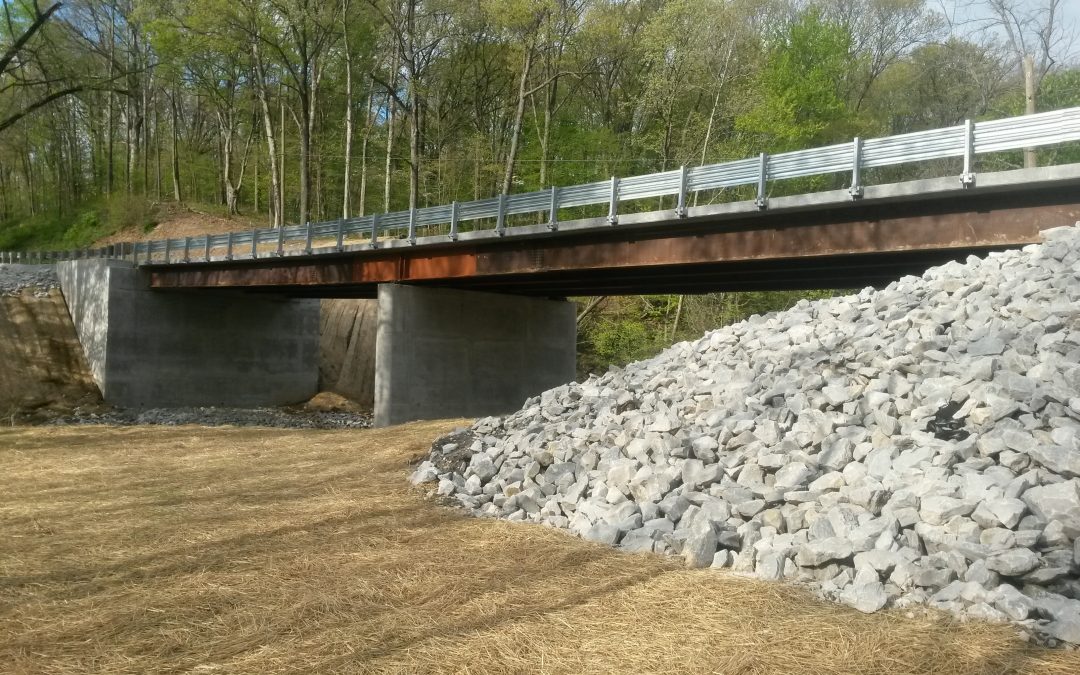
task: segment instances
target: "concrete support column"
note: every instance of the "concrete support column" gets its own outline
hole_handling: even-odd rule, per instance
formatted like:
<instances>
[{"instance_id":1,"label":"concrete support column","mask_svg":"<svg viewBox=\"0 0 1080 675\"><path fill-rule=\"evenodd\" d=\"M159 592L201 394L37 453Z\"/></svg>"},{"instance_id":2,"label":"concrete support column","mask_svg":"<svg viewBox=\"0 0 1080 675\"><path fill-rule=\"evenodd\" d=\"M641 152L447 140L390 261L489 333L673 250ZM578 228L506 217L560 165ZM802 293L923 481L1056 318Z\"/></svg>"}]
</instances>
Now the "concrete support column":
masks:
<instances>
[{"instance_id":1,"label":"concrete support column","mask_svg":"<svg viewBox=\"0 0 1080 675\"><path fill-rule=\"evenodd\" d=\"M576 333L574 303L497 294L391 284L379 286L379 320L376 348L375 399L375 425L384 426L415 420L481 416L508 413L520 407L527 398L575 379Z\"/></svg>"},{"instance_id":2,"label":"concrete support column","mask_svg":"<svg viewBox=\"0 0 1080 675\"><path fill-rule=\"evenodd\" d=\"M253 406L277 406L305 401L318 393L319 301L232 292L207 291L174 293L149 290L144 275L128 263L112 260L81 260L59 263L57 269L65 299L95 379L106 402L123 407Z\"/></svg>"}]
</instances>

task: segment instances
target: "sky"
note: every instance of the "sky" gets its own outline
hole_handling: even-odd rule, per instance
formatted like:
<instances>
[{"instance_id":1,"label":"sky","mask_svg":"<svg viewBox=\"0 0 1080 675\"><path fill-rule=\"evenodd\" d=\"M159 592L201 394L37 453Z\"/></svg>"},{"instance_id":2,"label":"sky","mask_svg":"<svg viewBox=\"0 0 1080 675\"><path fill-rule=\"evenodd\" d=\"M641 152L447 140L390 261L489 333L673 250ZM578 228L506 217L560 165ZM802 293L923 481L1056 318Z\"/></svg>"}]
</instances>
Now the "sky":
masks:
<instances>
[{"instance_id":1,"label":"sky","mask_svg":"<svg viewBox=\"0 0 1080 675\"><path fill-rule=\"evenodd\" d=\"M994 15L986 8L987 0L927 0L927 4L932 7L936 4L941 12L945 14L958 24L958 32L964 33L986 25L986 20ZM1067 62L1076 63L1080 62L1080 0L1059 0L1059 14L1063 35L1070 36L1071 47L1066 54L1056 54L1059 59ZM1048 0L1012 0L1020 9L1030 13L1046 5Z\"/></svg>"}]
</instances>

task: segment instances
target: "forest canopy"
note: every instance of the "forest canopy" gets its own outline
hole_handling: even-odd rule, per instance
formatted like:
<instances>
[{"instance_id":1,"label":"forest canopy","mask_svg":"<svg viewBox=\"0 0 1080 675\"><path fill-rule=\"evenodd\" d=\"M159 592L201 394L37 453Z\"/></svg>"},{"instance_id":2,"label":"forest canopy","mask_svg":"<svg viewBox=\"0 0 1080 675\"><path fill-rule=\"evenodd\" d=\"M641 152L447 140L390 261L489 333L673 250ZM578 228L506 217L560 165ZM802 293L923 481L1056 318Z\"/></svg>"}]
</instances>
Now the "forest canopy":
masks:
<instances>
[{"instance_id":1,"label":"forest canopy","mask_svg":"<svg viewBox=\"0 0 1080 675\"><path fill-rule=\"evenodd\" d=\"M73 213L82 203L111 195L218 204L230 213L259 214L268 223L316 221L671 168L876 134L895 133L1024 111L1022 57L1030 53L1040 108L1080 104L1070 22L1062 0L968 0L964 22L921 0L64 0L3 0L0 30L0 224L46 212Z\"/></svg>"},{"instance_id":2,"label":"forest canopy","mask_svg":"<svg viewBox=\"0 0 1080 675\"><path fill-rule=\"evenodd\" d=\"M1080 104L1080 73L1074 55L1076 24L1061 0L418 0L0 0L0 248L76 246L146 220L153 204L187 203L268 226L355 216L670 169L878 135L898 133ZM635 308L631 322L661 317L648 331L625 325L620 309L596 318L595 348L611 361L638 356L697 322L731 319L747 308L774 306L747 296L698 308L672 297L618 306ZM1080 161L1077 148L1039 151L1042 161ZM1034 160L1015 152L990 159L992 168L1011 168ZM884 178L918 177L918 166ZM821 187L809 178L798 189Z\"/></svg>"}]
</instances>

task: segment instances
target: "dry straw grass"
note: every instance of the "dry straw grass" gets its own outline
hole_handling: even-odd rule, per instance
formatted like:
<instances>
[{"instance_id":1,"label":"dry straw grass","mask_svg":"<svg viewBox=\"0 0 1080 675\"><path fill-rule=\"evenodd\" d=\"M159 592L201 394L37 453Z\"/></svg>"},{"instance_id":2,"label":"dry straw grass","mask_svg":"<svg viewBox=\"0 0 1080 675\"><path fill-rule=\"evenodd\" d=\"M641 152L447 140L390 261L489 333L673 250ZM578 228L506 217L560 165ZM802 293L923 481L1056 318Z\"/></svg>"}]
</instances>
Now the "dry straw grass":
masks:
<instances>
[{"instance_id":1,"label":"dry straw grass","mask_svg":"<svg viewBox=\"0 0 1080 675\"><path fill-rule=\"evenodd\" d=\"M683 570L673 560L644 555L630 556L544 528L473 519L427 502L404 482L408 462L449 424L428 422L389 430L316 432L237 429L85 428L1 430L0 441L0 668L9 672L522 672L913 673L1080 672L1080 654L1029 647L1004 626L956 623L935 614L910 618L893 611L867 617L788 586L756 582L720 572Z\"/></svg>"}]
</instances>

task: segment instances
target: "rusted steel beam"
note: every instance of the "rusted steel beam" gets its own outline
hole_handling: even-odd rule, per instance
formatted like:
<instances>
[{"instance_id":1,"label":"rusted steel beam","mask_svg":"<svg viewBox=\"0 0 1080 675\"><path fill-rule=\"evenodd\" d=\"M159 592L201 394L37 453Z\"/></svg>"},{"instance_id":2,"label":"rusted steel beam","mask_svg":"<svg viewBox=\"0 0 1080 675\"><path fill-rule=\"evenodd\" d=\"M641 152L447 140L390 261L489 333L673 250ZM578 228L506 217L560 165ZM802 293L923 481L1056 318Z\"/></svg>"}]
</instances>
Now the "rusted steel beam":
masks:
<instances>
[{"instance_id":1,"label":"rusted steel beam","mask_svg":"<svg viewBox=\"0 0 1080 675\"><path fill-rule=\"evenodd\" d=\"M808 259L865 259L868 264L886 270L891 260L910 261L914 252L939 252L933 260L1035 242L1041 229L1080 221L1080 193L1062 188L1054 190L872 205L859 204L800 214L766 214L740 222L700 220L640 229L609 228L605 232L519 240L510 238L449 246L436 250L425 247L206 265L159 267L150 270L150 286L161 289L246 288L308 294L371 296L377 284L392 282L429 284L532 294L573 292L641 293L654 288L727 289L738 281L728 272L768 270L775 288L793 287L783 274L805 274ZM855 271L858 265L837 268L826 262L819 275L820 287L834 287L846 277L856 282L881 278L872 268ZM813 286L813 278L799 277L798 287ZM681 276L679 271L695 270L692 277Z\"/></svg>"}]
</instances>

